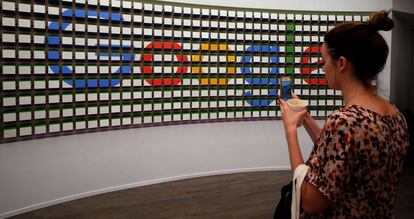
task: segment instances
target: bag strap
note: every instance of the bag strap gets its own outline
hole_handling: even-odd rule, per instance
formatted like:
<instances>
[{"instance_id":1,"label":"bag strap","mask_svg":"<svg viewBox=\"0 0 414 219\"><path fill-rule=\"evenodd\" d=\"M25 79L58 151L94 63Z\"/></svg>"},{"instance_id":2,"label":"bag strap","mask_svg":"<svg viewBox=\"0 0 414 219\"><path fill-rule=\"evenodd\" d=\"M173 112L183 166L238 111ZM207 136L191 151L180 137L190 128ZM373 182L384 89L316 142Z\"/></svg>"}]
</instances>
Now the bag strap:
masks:
<instances>
[{"instance_id":1,"label":"bag strap","mask_svg":"<svg viewBox=\"0 0 414 219\"><path fill-rule=\"evenodd\" d=\"M301 191L301 187L306 174L309 167L304 164L300 164L302 165L297 166L294 172L292 187L292 195L291 214L291 219L298 219L300 215L300 209Z\"/></svg>"}]
</instances>

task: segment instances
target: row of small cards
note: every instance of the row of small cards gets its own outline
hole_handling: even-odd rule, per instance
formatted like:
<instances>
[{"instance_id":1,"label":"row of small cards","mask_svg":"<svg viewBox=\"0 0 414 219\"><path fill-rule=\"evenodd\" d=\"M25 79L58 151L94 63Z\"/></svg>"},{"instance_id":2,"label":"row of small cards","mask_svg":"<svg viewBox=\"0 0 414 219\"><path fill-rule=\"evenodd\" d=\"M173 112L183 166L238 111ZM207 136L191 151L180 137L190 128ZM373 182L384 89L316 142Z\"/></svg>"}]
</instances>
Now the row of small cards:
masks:
<instances>
[{"instance_id":1,"label":"row of small cards","mask_svg":"<svg viewBox=\"0 0 414 219\"><path fill-rule=\"evenodd\" d=\"M151 114L142 117L139 113L125 115L121 117L118 115L113 115L109 120L108 116L100 116L101 119L91 118L87 120L79 120L73 121L73 118L69 118L60 123L60 118L40 124L37 121L34 127L29 124L22 124L19 128L13 125L4 129L4 134L3 138L14 138L19 136L23 136L43 134L58 132L79 130L95 128L103 128L123 126L147 124L167 122L194 121L204 120L229 119L263 118L280 116L280 112L273 109L271 110L253 110L216 111L210 112L178 112L174 114L168 113L155 115ZM335 110L331 108L327 109L322 108L319 110L311 110L309 111L312 116L327 116ZM56 116L59 111L54 111L49 114L49 116Z\"/></svg>"},{"instance_id":2,"label":"row of small cards","mask_svg":"<svg viewBox=\"0 0 414 219\"><path fill-rule=\"evenodd\" d=\"M301 12L273 11L269 12L263 11L251 11L228 9L202 8L198 5L188 6L183 6L163 4L154 4L142 2L137 2L123 1L121 6L121 1L113 0L112 1L106 0L88 0L87 6L93 6L93 5L101 7L106 6L114 10L118 9L135 9L134 10L130 10L132 14L136 8L137 11L152 12L158 14L171 14L181 16L193 16L227 18L249 18L266 20L289 21L297 20L304 21L360 21L368 19L368 15L364 14L362 15L358 14L354 15L349 13L337 14L329 14L329 12L319 12L312 14L309 12ZM30 4L18 3L11 1L3 1L2 9L8 11L15 11L16 7L16 4L19 12L31 13L32 12L39 14L46 13L46 6L38 4L33 4L33 10ZM49 6L47 9L48 15L58 15L66 9L71 9L71 7L66 4L61 9L58 4L55 6ZM125 13L124 19L127 21L134 21L140 19L135 19L129 14ZM84 0L80 0L75 2L77 5L86 3ZM62 0L62 2L67 2L72 3L72 0ZM88 11L85 7L81 7L82 10Z\"/></svg>"}]
</instances>

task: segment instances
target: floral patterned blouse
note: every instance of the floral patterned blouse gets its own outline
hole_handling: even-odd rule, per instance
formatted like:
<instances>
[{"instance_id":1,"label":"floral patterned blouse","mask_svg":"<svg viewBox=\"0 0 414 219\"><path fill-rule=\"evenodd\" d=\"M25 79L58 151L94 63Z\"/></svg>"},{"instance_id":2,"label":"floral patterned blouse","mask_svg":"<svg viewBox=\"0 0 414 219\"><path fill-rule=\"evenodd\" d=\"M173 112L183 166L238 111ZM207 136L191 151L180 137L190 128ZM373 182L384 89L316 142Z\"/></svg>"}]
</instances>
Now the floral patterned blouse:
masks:
<instances>
[{"instance_id":1,"label":"floral patterned blouse","mask_svg":"<svg viewBox=\"0 0 414 219\"><path fill-rule=\"evenodd\" d=\"M357 105L342 108L329 116L319 136L307 162L309 168L305 180L317 187L330 201L331 205L321 214L310 214L302 213L301 218L393 218L394 206L399 178L403 164L403 159L406 155L409 143L407 124L402 114L398 111L392 115L381 115Z\"/></svg>"}]
</instances>

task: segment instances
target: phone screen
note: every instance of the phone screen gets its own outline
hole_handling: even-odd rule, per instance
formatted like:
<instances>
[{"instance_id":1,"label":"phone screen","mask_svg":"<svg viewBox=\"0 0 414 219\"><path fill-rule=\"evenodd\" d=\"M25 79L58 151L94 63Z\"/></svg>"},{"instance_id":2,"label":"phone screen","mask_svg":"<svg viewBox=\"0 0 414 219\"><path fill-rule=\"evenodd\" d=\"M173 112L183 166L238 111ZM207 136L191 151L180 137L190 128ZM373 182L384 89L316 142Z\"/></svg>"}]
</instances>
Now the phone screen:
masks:
<instances>
[{"instance_id":1,"label":"phone screen","mask_svg":"<svg viewBox=\"0 0 414 219\"><path fill-rule=\"evenodd\" d=\"M292 88L291 79L288 77L283 77L281 80L281 95L283 100L293 99L292 98L291 92Z\"/></svg>"}]
</instances>

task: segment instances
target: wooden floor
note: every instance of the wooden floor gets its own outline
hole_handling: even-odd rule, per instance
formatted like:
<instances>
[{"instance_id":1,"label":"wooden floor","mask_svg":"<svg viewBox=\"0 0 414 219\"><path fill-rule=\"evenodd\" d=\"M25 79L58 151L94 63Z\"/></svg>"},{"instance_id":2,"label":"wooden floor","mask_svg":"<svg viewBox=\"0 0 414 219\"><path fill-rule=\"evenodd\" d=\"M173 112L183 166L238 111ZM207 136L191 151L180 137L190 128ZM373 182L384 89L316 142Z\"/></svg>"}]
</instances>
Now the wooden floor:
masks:
<instances>
[{"instance_id":1,"label":"wooden floor","mask_svg":"<svg viewBox=\"0 0 414 219\"><path fill-rule=\"evenodd\" d=\"M268 171L261 172L242 173L196 178L141 187L115 192L89 197L49 207L13 217L13 219L29 219L46 218L61 219L65 218L76 219L87 219L91 218L106 219L130 218L135 219L177 219L181 218L202 219L229 219L234 218L241 219L245 218L252 219L271 219L275 206L280 197L279 193L280 187L290 181L291 175L290 171ZM396 214L396 219L409 219L414 218L414 165L406 167L402 177L397 203Z\"/></svg>"},{"instance_id":2,"label":"wooden floor","mask_svg":"<svg viewBox=\"0 0 414 219\"><path fill-rule=\"evenodd\" d=\"M257 172L233 174L196 178L141 187L89 197L38 210L14 217L15 219L32 218L52 218L56 219L71 218L96 218L113 219L117 218L154 219L197 218L195 219L210 218L254 218L258 219L271 218L279 196L278 192L280 187L291 179L290 171Z\"/></svg>"}]
</instances>

